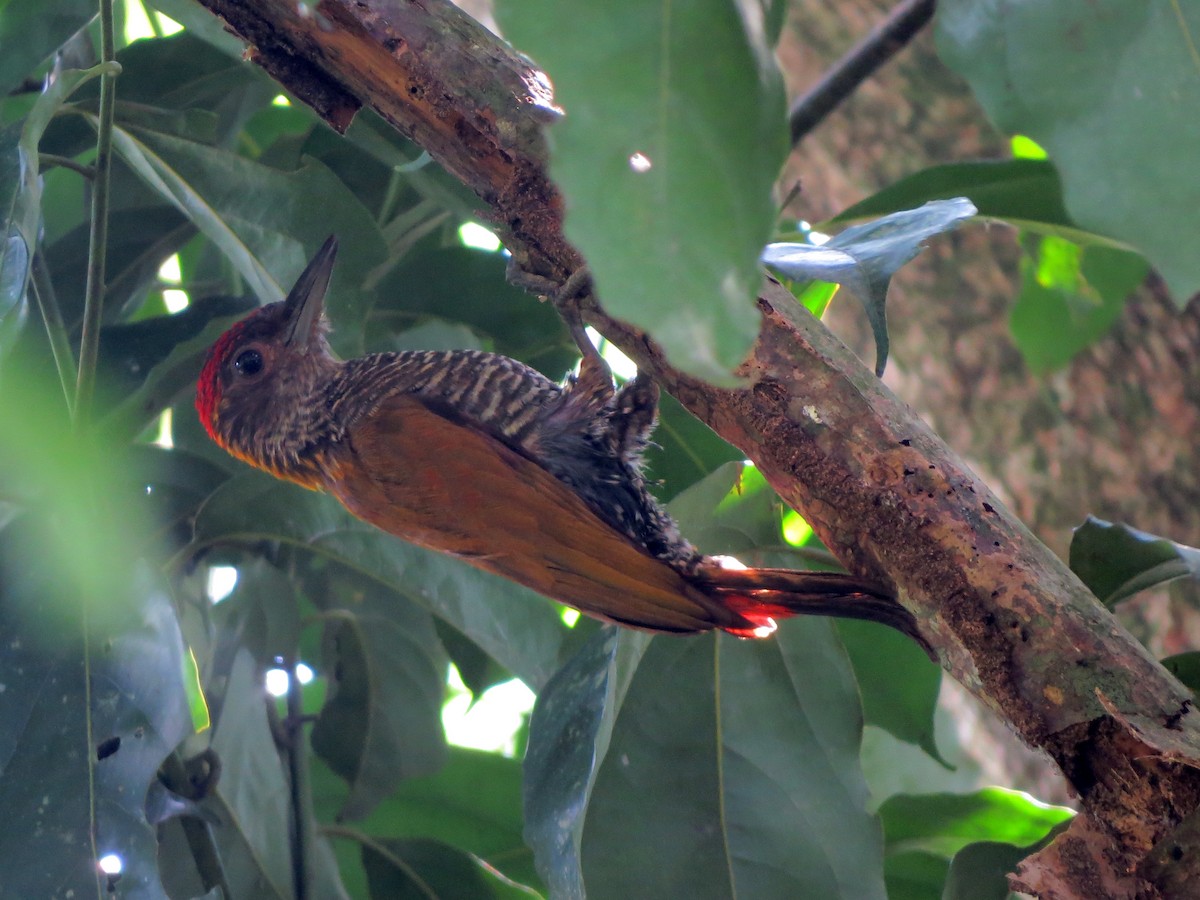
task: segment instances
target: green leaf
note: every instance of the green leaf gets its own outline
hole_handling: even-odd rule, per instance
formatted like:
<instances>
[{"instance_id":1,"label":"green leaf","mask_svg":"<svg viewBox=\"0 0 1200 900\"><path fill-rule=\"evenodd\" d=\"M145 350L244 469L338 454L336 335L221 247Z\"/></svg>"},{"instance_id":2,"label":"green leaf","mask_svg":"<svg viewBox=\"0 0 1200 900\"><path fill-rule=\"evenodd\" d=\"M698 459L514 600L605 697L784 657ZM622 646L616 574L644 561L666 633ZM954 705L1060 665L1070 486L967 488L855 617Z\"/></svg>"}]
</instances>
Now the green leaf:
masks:
<instances>
[{"instance_id":1,"label":"green leaf","mask_svg":"<svg viewBox=\"0 0 1200 900\"><path fill-rule=\"evenodd\" d=\"M1048 151L1062 177L1064 199L1071 218L1084 229L1109 236L1137 248L1161 272L1180 305L1200 288L1200 259L1178 235L1194 233L1200 225L1200 172L1194 164L1193 151L1200 136L1200 72L1194 35L1200 34L1200 7L1192 3L1158 3L1147 0L1071 0L1055 3L978 3L967 0L950 0L939 8L937 38L941 57L968 80L993 121L1005 132L1028 135Z\"/></svg>"},{"instance_id":2,"label":"green leaf","mask_svg":"<svg viewBox=\"0 0 1200 900\"><path fill-rule=\"evenodd\" d=\"M38 98L23 121L0 128L0 283L0 353L10 347L23 327L27 312L26 292L33 255L38 245L42 216L41 209L42 187L38 164L38 147L48 124L74 90L106 69L103 65L86 71L70 70L62 72ZM10 13L8 8L0 11L0 38Z\"/></svg>"},{"instance_id":3,"label":"green leaf","mask_svg":"<svg viewBox=\"0 0 1200 900\"><path fill-rule=\"evenodd\" d=\"M521 762L491 753L450 746L447 764L437 774L403 780L393 795L383 801L357 826L360 832L374 837L409 838L425 837L445 842L484 860L514 880L524 883L537 882L530 849L522 842L521 791ZM318 761L314 763L312 776L314 800L318 816L331 822L346 800L346 786Z\"/></svg>"},{"instance_id":4,"label":"green leaf","mask_svg":"<svg viewBox=\"0 0 1200 900\"><path fill-rule=\"evenodd\" d=\"M632 678L591 794L583 836L583 865L590 896L714 896L883 898L883 838L878 820L864 811L868 795L857 763L862 721L851 670L828 621L799 618L783 624L771 640L741 641L725 635L653 639Z\"/></svg>"},{"instance_id":5,"label":"green leaf","mask_svg":"<svg viewBox=\"0 0 1200 900\"><path fill-rule=\"evenodd\" d=\"M47 0L37 3L10 0L0 6L0 45L6 49L0 56L0 96L6 96L95 16L97 7L93 0Z\"/></svg>"},{"instance_id":6,"label":"green leaf","mask_svg":"<svg viewBox=\"0 0 1200 900\"><path fill-rule=\"evenodd\" d=\"M832 219L833 224L896 212L932 200L965 197L975 205L979 216L1003 220L1026 231L1060 237L1087 246L1106 246L1115 249L1129 248L1109 237L1084 231L1072 221L1063 204L1060 178L1052 163L1043 159L1021 159L956 163L926 168L906 177L847 209Z\"/></svg>"},{"instance_id":7,"label":"green leaf","mask_svg":"<svg viewBox=\"0 0 1200 900\"><path fill-rule=\"evenodd\" d=\"M1099 599L1110 608L1120 601L1150 587L1183 577L1200 578L1200 549L1181 544L1141 531L1120 523L1113 523L1089 516L1085 523L1074 531L1069 556L1070 567Z\"/></svg>"},{"instance_id":8,"label":"green leaf","mask_svg":"<svg viewBox=\"0 0 1200 900\"><path fill-rule=\"evenodd\" d=\"M948 872L942 900L1006 900L1010 896L1007 875L1015 870L1019 862L1031 853L1030 848L1017 847L1007 843L979 842L965 847L954 856Z\"/></svg>"},{"instance_id":9,"label":"green leaf","mask_svg":"<svg viewBox=\"0 0 1200 900\"><path fill-rule=\"evenodd\" d=\"M391 839L364 844L362 851L363 864L369 880L371 896L383 900L427 900L432 897L448 900L525 900L538 896L536 892L503 878L495 870L453 846L431 839Z\"/></svg>"},{"instance_id":10,"label":"green leaf","mask_svg":"<svg viewBox=\"0 0 1200 900\"><path fill-rule=\"evenodd\" d=\"M533 850L538 872L553 897L568 900L585 897L581 855L581 843L589 802L599 769L607 751L615 720L630 679L650 641L648 636L607 626L594 633L575 656L570 659L539 692L530 723L529 741L524 762L524 797L525 841Z\"/></svg>"},{"instance_id":11,"label":"green leaf","mask_svg":"<svg viewBox=\"0 0 1200 900\"><path fill-rule=\"evenodd\" d=\"M803 243L771 243L762 253L762 262L795 282L816 279L845 285L854 293L864 308L876 342L876 374L881 376L886 365L889 343L886 321L885 302L891 276L903 265L916 256L925 240L953 228L976 213L975 206L965 198L929 202L917 209L897 212L871 222L850 227L821 246Z\"/></svg>"},{"instance_id":12,"label":"green leaf","mask_svg":"<svg viewBox=\"0 0 1200 900\"><path fill-rule=\"evenodd\" d=\"M312 731L312 749L351 785L351 790L338 819L359 819L394 791L400 780L435 772L445 761L445 746L441 723L441 710L447 657L439 642L429 613L369 584L363 594L356 594L353 602L328 611L323 669L330 681L329 695Z\"/></svg>"},{"instance_id":13,"label":"green leaf","mask_svg":"<svg viewBox=\"0 0 1200 900\"><path fill-rule=\"evenodd\" d=\"M890 854L885 858L885 878L889 900L941 900L943 888L950 865L944 857L919 851Z\"/></svg>"},{"instance_id":14,"label":"green leaf","mask_svg":"<svg viewBox=\"0 0 1200 900\"><path fill-rule=\"evenodd\" d=\"M313 159L296 172L283 173L222 150L161 134L115 128L113 138L114 148L148 185L173 204L216 244L263 303L280 300L310 256L331 232L337 234L344 249L334 273L329 298L330 318L344 326L337 338L340 347L353 350L362 344L356 325L361 326L368 300L360 288L363 274L381 262L386 252L381 234L365 208L329 170Z\"/></svg>"},{"instance_id":15,"label":"green leaf","mask_svg":"<svg viewBox=\"0 0 1200 900\"><path fill-rule=\"evenodd\" d=\"M147 897L160 896L154 824L146 820L145 798L162 760L192 729L182 684L182 647L177 621L169 599L144 575L130 576L130 598L119 607L91 608L92 619L65 631L55 612L61 601L79 598L52 565L29 566L27 561L50 559L27 518L0 531L0 568L5 586L5 602L0 605L0 664L4 689L0 694L0 802L8 814L0 831L0 851L6 861L0 876L0 895L19 897L104 894L96 858L114 853L122 859L122 885L139 886ZM85 647L81 625L89 625Z\"/></svg>"},{"instance_id":16,"label":"green leaf","mask_svg":"<svg viewBox=\"0 0 1200 900\"><path fill-rule=\"evenodd\" d=\"M990 786L971 794L901 794L890 797L880 808L889 853L920 851L952 857L968 844L979 841L996 841L1024 847L1043 839L1052 828L1070 819L1074 814L1071 809L1043 804L1021 792Z\"/></svg>"},{"instance_id":17,"label":"green leaf","mask_svg":"<svg viewBox=\"0 0 1200 900\"><path fill-rule=\"evenodd\" d=\"M554 101L567 112L551 129L551 174L567 198L566 235L586 259L607 312L649 331L677 366L709 380L728 383L758 333L759 318L752 299L761 279L755 259L770 235L775 214L770 191L787 151L784 99L761 4L706 0L685 4L650 4L629 0L568 6L548 0L501 3L496 12L508 39L542 65L553 84Z\"/></svg>"},{"instance_id":18,"label":"green leaf","mask_svg":"<svg viewBox=\"0 0 1200 900\"><path fill-rule=\"evenodd\" d=\"M836 627L849 656L860 688L865 722L884 729L897 738L920 748L947 769L951 767L938 750L935 738L934 720L941 683L941 670L913 641L893 630L864 622L841 619L836 621Z\"/></svg>"},{"instance_id":19,"label":"green leaf","mask_svg":"<svg viewBox=\"0 0 1200 900\"><path fill-rule=\"evenodd\" d=\"M1042 374L1064 366L1078 353L1104 335L1116 321L1130 292L1145 279L1148 269L1145 259L1135 253L1101 246L1080 246L1058 237L1048 236L1035 241L1024 240L1025 248L1032 250L1021 259L1022 286L1010 319L1013 337L1029 368L1036 374Z\"/></svg>"},{"instance_id":20,"label":"green leaf","mask_svg":"<svg viewBox=\"0 0 1200 900\"><path fill-rule=\"evenodd\" d=\"M211 829L233 897L252 897L267 900L289 900L294 896L289 823L292 819L290 792L267 717L267 697L260 670L245 649L238 649L228 667L220 673L225 690L219 696L210 688L210 697L218 696L216 720L211 734L211 748L222 762L221 777L202 804L221 825ZM312 833L308 861L311 895L334 899L346 897L326 841Z\"/></svg>"},{"instance_id":21,"label":"green leaf","mask_svg":"<svg viewBox=\"0 0 1200 900\"><path fill-rule=\"evenodd\" d=\"M126 438L136 435L176 401L182 392L192 386L208 348L234 321L254 307L241 298L213 297L193 302L180 313L107 328L101 332L102 362L100 384L101 402L96 405L104 410L104 426L110 433Z\"/></svg>"},{"instance_id":22,"label":"green leaf","mask_svg":"<svg viewBox=\"0 0 1200 900\"><path fill-rule=\"evenodd\" d=\"M459 560L409 545L352 517L332 498L307 491L250 469L219 487L197 516L194 542L187 555L192 556L217 545L253 549L263 540L283 542L304 554L336 563L428 608L454 626L537 690L557 668L564 629L555 606L527 589L472 568Z\"/></svg>"},{"instance_id":23,"label":"green leaf","mask_svg":"<svg viewBox=\"0 0 1200 900\"><path fill-rule=\"evenodd\" d=\"M671 396L664 393L660 398L658 423L653 435L653 442L646 454L646 471L660 498L669 499L726 462L744 459L744 454L722 439Z\"/></svg>"},{"instance_id":24,"label":"green leaf","mask_svg":"<svg viewBox=\"0 0 1200 900\"><path fill-rule=\"evenodd\" d=\"M1200 692L1200 651L1190 651L1164 658L1161 662L1164 667L1196 695Z\"/></svg>"}]
</instances>

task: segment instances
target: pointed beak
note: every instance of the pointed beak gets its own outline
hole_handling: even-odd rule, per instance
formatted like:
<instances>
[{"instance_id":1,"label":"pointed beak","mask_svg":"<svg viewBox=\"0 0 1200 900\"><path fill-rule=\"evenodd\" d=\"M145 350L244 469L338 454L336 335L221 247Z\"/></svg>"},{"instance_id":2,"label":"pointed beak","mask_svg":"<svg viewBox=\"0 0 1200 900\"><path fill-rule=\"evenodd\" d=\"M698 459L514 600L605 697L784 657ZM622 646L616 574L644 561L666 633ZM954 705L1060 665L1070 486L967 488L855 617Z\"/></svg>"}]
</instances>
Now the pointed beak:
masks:
<instances>
[{"instance_id":1,"label":"pointed beak","mask_svg":"<svg viewBox=\"0 0 1200 900\"><path fill-rule=\"evenodd\" d=\"M337 238L331 235L306 267L285 300L287 321L285 345L307 347L317 330L317 326L323 311L323 305L337 253Z\"/></svg>"}]
</instances>

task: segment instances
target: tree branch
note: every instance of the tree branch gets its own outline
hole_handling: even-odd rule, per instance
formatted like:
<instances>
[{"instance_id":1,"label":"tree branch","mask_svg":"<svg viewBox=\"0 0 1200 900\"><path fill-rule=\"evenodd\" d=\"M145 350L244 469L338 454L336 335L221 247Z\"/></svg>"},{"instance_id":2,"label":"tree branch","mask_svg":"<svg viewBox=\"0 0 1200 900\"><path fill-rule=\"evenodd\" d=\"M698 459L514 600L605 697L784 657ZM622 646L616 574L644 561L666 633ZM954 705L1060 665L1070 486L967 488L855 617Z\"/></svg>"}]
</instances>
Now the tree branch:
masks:
<instances>
[{"instance_id":1,"label":"tree branch","mask_svg":"<svg viewBox=\"0 0 1200 900\"><path fill-rule=\"evenodd\" d=\"M1013 516L939 438L778 285L767 283L758 301L764 320L758 344L741 369L754 385L742 390L717 389L673 369L646 335L606 316L593 299L584 310L585 317L701 419L746 453L851 571L894 586L902 602L914 612L946 668L1009 721L1027 742L1048 752L1079 794L1084 813L1049 848L1023 864L1016 885L1043 896L1171 896L1176 848L1197 852L1189 817L1200 805L1200 723L1187 692L1101 607L1072 573ZM480 195L522 268L561 281L581 263L561 232L561 200L546 174L542 126L555 118L541 73L446 1L323 0L312 16L288 0L201 0L254 46L253 58L335 127L344 131L360 104L369 105Z\"/></svg>"},{"instance_id":2,"label":"tree branch","mask_svg":"<svg viewBox=\"0 0 1200 900\"><path fill-rule=\"evenodd\" d=\"M824 74L816 84L794 102L789 110L788 121L792 144L796 145L859 87L865 81L909 43L932 19L936 6L936 0L905 0L889 13L888 17Z\"/></svg>"}]
</instances>

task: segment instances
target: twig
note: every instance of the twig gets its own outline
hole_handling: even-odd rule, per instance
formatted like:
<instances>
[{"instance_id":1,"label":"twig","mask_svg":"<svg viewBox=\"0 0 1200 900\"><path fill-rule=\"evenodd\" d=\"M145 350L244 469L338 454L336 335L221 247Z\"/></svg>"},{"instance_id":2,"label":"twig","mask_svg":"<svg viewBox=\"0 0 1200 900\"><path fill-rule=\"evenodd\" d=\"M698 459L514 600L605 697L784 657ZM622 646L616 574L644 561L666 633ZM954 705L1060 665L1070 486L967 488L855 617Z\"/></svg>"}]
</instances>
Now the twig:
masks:
<instances>
[{"instance_id":1,"label":"twig","mask_svg":"<svg viewBox=\"0 0 1200 900\"><path fill-rule=\"evenodd\" d=\"M291 659L288 666L287 719L285 724L287 738L286 751L289 765L290 799L292 810L292 854L293 888L296 900L309 900L308 853L312 824L309 808L308 761L305 740L302 688L297 673L296 659Z\"/></svg>"},{"instance_id":2,"label":"twig","mask_svg":"<svg viewBox=\"0 0 1200 900\"><path fill-rule=\"evenodd\" d=\"M97 173L94 167L86 164L80 163L68 157L46 153L39 153L39 165L46 168L54 166L66 168L74 171L88 179L93 179Z\"/></svg>"},{"instance_id":3,"label":"twig","mask_svg":"<svg viewBox=\"0 0 1200 900\"><path fill-rule=\"evenodd\" d=\"M85 425L89 417L92 397L94 390L103 302L107 245L107 226L111 163L111 142L115 101L115 72L105 71L101 78L97 149L92 201L88 267L78 373L73 411L76 428ZM100 0L102 63L112 63L115 58L113 0Z\"/></svg>"},{"instance_id":4,"label":"twig","mask_svg":"<svg viewBox=\"0 0 1200 900\"><path fill-rule=\"evenodd\" d=\"M41 252L37 251L34 255L31 268L33 292L46 329L51 350L69 412L73 409L74 391L72 386L75 362L67 330L64 322L50 275Z\"/></svg>"},{"instance_id":5,"label":"twig","mask_svg":"<svg viewBox=\"0 0 1200 900\"><path fill-rule=\"evenodd\" d=\"M788 116L792 144L796 145L857 88L896 54L931 20L936 7L936 0L903 0L886 19L852 49L808 91L794 102Z\"/></svg>"}]
</instances>

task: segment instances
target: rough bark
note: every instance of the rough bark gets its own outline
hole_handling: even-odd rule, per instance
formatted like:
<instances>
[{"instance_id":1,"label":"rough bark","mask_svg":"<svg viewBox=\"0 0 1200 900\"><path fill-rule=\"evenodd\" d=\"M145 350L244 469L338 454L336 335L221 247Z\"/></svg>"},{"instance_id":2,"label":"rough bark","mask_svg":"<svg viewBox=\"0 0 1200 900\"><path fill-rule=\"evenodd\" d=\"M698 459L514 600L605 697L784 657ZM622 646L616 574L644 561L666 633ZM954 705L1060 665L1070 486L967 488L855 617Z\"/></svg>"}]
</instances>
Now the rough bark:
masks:
<instances>
[{"instance_id":1,"label":"rough bark","mask_svg":"<svg viewBox=\"0 0 1200 900\"><path fill-rule=\"evenodd\" d=\"M718 390L674 370L645 336L589 307L587 317L693 412L752 458L787 502L795 505L851 571L894 585L901 601L913 611L949 671L1008 720L1024 740L1050 754L1078 793L1083 811L1066 834L1022 867L1019 884L1044 897L1180 896L1177 860L1196 853L1192 815L1200 805L1200 723L1186 691L1099 605L1056 556L1024 527L948 447L822 326L795 307L786 291L767 283L760 298L764 329L743 370L755 383L746 390ZM443 0L324 0L311 12L286 0L202 0L255 48L253 58L336 127L344 129L358 104L370 105L475 191L491 208L515 255L531 270L560 279L577 266L578 256L561 235L559 198L546 176L540 127L547 122L544 89L536 71Z\"/></svg>"}]
</instances>

